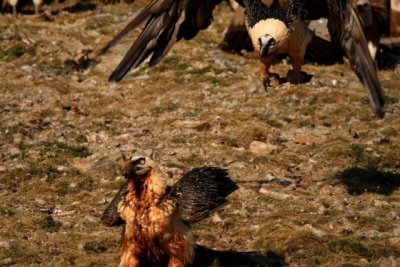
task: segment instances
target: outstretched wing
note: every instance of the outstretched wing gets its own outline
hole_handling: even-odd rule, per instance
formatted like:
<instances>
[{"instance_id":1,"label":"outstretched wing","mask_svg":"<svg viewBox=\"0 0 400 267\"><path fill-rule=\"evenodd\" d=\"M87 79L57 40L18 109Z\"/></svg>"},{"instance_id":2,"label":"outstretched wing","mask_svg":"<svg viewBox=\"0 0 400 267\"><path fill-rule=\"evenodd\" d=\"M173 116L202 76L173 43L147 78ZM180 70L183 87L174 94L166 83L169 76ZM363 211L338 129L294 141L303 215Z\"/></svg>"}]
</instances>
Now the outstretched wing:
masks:
<instances>
[{"instance_id":1,"label":"outstretched wing","mask_svg":"<svg viewBox=\"0 0 400 267\"><path fill-rule=\"evenodd\" d=\"M339 41L343 49L344 53L350 62L351 67L363 85L368 95L370 103L375 115L380 118L384 117L384 95L379 82L374 62L368 49L367 43L361 23L358 16L352 6L349 0L328 0L328 26L331 36L334 41Z\"/></svg>"},{"instance_id":2,"label":"outstretched wing","mask_svg":"<svg viewBox=\"0 0 400 267\"><path fill-rule=\"evenodd\" d=\"M199 31L209 26L212 20L212 12L215 6L223 0L153 0L109 43L101 50L104 52L114 45L127 34L142 22L147 20L144 28L123 59L111 75L108 81L119 81L127 74L130 69L135 68L141 64L148 56L152 55L149 64L151 66L157 64L168 52L175 43L182 38L189 39L193 38Z\"/></svg>"},{"instance_id":3,"label":"outstretched wing","mask_svg":"<svg viewBox=\"0 0 400 267\"><path fill-rule=\"evenodd\" d=\"M182 218L189 223L193 223L199 221L208 216L214 211L228 202L226 198L227 196L238 188L234 182L230 179L226 170L214 167L203 167L193 169L184 175L170 190L162 199L162 201L172 201L176 204Z\"/></svg>"},{"instance_id":4,"label":"outstretched wing","mask_svg":"<svg viewBox=\"0 0 400 267\"><path fill-rule=\"evenodd\" d=\"M120 216L118 212L118 203L125 197L128 192L128 190L127 183L124 183L114 198L111 202L107 207L102 216L101 220L105 226L115 226L123 224L124 222Z\"/></svg>"}]
</instances>

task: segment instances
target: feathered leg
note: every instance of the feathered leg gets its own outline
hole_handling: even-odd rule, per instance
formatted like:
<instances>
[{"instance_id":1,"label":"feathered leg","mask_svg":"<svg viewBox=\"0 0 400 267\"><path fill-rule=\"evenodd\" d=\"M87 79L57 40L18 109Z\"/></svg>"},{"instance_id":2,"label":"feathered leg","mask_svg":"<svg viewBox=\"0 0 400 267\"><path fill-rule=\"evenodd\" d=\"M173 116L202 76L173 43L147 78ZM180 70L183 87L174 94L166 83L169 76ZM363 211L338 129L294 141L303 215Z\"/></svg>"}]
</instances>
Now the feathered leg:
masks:
<instances>
[{"instance_id":1,"label":"feathered leg","mask_svg":"<svg viewBox=\"0 0 400 267\"><path fill-rule=\"evenodd\" d=\"M270 86L271 81L269 75L269 71L270 67L272 64L272 57L263 57L265 58L261 58L261 73L263 85L265 90L267 90L268 86Z\"/></svg>"},{"instance_id":2,"label":"feathered leg","mask_svg":"<svg viewBox=\"0 0 400 267\"><path fill-rule=\"evenodd\" d=\"M300 53L293 54L289 55L290 58L292 63L293 71L291 72L289 71L287 78L290 83L297 84L302 83L303 81L302 77L301 72L302 63L304 58L304 54Z\"/></svg>"}]
</instances>

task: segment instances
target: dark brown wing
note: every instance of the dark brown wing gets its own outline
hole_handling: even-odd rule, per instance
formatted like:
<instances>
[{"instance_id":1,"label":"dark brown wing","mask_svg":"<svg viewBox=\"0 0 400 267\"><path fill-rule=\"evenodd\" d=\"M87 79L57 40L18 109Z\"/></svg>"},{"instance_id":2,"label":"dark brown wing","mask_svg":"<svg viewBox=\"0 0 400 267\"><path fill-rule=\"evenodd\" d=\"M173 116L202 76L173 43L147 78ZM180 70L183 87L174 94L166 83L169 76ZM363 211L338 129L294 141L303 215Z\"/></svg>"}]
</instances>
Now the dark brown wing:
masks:
<instances>
[{"instance_id":1,"label":"dark brown wing","mask_svg":"<svg viewBox=\"0 0 400 267\"><path fill-rule=\"evenodd\" d=\"M119 81L127 74L129 70L138 66L151 54L149 65L152 66L158 63L168 52L175 43L182 38L189 39L193 38L199 31L208 27L212 20L212 12L214 7L223 0L154 0L140 12L113 40L102 49L103 52L115 44L124 36L146 19L147 21L143 30L128 52L109 78L109 81Z\"/></svg>"},{"instance_id":2,"label":"dark brown wing","mask_svg":"<svg viewBox=\"0 0 400 267\"><path fill-rule=\"evenodd\" d=\"M116 195L111 202L107 207L102 216L101 220L105 226L115 226L123 224L124 222L120 216L119 217L118 208L118 203L125 197L128 192L127 183L124 183Z\"/></svg>"},{"instance_id":3,"label":"dark brown wing","mask_svg":"<svg viewBox=\"0 0 400 267\"><path fill-rule=\"evenodd\" d=\"M363 85L368 95L370 103L375 115L380 118L384 117L384 95L379 82L374 62L367 47L367 43L362 26L358 17L351 5L350 1L346 0L328 0L328 28L332 38L335 41L339 41L346 56L350 62L351 69L355 72L357 76Z\"/></svg>"},{"instance_id":4,"label":"dark brown wing","mask_svg":"<svg viewBox=\"0 0 400 267\"><path fill-rule=\"evenodd\" d=\"M226 170L214 167L204 167L193 169L183 176L169 191L162 199L161 201L167 201L171 200L176 204L182 218L189 223L194 223L208 216L218 208L228 203L227 196L238 188L234 182L230 179Z\"/></svg>"}]
</instances>

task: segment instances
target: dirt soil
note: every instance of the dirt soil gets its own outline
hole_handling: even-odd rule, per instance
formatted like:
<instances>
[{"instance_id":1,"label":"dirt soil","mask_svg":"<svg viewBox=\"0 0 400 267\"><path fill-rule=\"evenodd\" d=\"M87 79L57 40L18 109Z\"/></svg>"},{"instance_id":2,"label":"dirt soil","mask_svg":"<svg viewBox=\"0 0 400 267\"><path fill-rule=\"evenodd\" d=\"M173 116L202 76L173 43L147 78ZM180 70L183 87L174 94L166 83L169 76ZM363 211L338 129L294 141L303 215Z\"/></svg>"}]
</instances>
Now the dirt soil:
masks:
<instances>
[{"instance_id":1,"label":"dirt soil","mask_svg":"<svg viewBox=\"0 0 400 267\"><path fill-rule=\"evenodd\" d=\"M400 266L400 74L392 70L378 72L386 97L386 117L380 120L373 117L366 94L352 71L345 65L319 66L305 63L304 70L314 75L310 82L302 85L281 84L264 91L261 83L258 60L252 52L238 55L224 53L217 47L233 14L225 3L217 8L212 26L192 40L179 42L159 65L151 69L144 65L130 74L117 85L106 82L139 31L104 55L96 56L96 52L120 30L136 12L139 4L118 4L114 5L97 5L96 9L74 13L62 12L51 21L26 15L16 19L8 15L0 15L0 255L0 266L117 266L119 259L118 248L121 228L107 228L100 223L101 214L124 180L117 169L124 155L143 154L154 157L161 165L165 175L174 178L194 167L209 165L227 168L232 178L241 188L230 196L230 204L222 208L216 215L193 226L199 245L218 250L268 252L281 260L275 265L304 266ZM283 75L291 68L288 64L275 64L272 70Z\"/></svg>"}]
</instances>

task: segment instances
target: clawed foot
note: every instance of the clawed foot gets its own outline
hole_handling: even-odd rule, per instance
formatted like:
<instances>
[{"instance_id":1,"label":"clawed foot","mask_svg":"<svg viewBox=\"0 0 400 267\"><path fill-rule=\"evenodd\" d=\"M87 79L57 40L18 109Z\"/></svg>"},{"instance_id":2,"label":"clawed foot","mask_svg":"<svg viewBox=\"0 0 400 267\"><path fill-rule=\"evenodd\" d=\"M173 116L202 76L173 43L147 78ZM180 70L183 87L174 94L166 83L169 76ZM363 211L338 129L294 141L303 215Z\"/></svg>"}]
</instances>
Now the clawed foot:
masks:
<instances>
[{"instance_id":1,"label":"clawed foot","mask_svg":"<svg viewBox=\"0 0 400 267\"><path fill-rule=\"evenodd\" d=\"M268 91L268 87L270 87L272 82L271 79L272 78L273 78L274 84L279 85L281 83L281 79L279 75L280 74L274 73L269 73L269 75L268 77L263 79L263 83L264 89L267 93Z\"/></svg>"},{"instance_id":2,"label":"clawed foot","mask_svg":"<svg viewBox=\"0 0 400 267\"><path fill-rule=\"evenodd\" d=\"M268 92L268 86L271 86L271 80L269 78L263 79L262 83L265 91L266 92Z\"/></svg>"},{"instance_id":3,"label":"clawed foot","mask_svg":"<svg viewBox=\"0 0 400 267\"><path fill-rule=\"evenodd\" d=\"M263 86L265 91L268 92L268 87L271 87L272 83L276 84L277 85L288 82L293 84L297 84L306 83L310 81L313 76L313 75L307 73L302 71L300 72L294 72L293 70L289 70L286 77L280 77L279 74L275 73L269 73L267 77L263 78L263 82L262 80Z\"/></svg>"}]
</instances>

